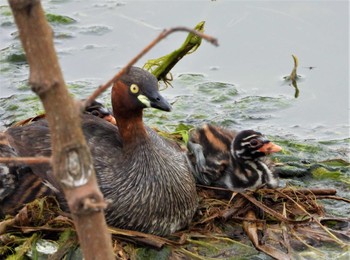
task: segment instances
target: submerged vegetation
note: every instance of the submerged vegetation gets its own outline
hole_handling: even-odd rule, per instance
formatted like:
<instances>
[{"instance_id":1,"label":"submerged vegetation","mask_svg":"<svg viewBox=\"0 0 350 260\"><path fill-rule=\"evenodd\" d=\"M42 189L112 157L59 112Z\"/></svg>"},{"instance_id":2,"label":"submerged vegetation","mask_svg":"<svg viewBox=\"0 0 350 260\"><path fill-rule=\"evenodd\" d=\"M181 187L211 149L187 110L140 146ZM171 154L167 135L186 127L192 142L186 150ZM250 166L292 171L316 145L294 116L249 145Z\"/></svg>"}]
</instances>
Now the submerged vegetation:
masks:
<instances>
[{"instance_id":1,"label":"submerged vegetation","mask_svg":"<svg viewBox=\"0 0 350 260\"><path fill-rule=\"evenodd\" d=\"M64 25L71 24L77 22L74 19L67 16L60 15L49 13L47 13L46 16L47 21L50 23L55 23Z\"/></svg>"}]
</instances>

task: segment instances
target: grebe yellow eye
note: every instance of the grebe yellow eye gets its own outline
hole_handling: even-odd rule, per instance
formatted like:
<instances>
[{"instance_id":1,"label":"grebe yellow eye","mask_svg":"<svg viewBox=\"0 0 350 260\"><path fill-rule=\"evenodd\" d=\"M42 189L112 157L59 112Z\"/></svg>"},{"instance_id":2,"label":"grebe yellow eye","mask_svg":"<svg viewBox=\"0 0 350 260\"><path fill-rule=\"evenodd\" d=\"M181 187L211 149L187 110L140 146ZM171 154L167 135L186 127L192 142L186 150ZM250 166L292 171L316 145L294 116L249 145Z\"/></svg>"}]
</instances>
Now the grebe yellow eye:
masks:
<instances>
[{"instance_id":1,"label":"grebe yellow eye","mask_svg":"<svg viewBox=\"0 0 350 260\"><path fill-rule=\"evenodd\" d=\"M130 91L134 94L138 93L139 92L139 88L136 84L132 84L130 87Z\"/></svg>"}]
</instances>

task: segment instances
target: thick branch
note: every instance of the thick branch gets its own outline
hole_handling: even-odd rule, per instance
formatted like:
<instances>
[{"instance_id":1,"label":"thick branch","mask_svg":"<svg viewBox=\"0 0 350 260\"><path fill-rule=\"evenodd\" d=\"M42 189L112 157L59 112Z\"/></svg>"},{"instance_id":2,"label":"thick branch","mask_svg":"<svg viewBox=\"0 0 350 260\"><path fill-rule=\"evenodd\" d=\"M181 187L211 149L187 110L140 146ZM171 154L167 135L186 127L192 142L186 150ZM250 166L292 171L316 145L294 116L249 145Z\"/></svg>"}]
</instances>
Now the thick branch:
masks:
<instances>
[{"instance_id":1,"label":"thick branch","mask_svg":"<svg viewBox=\"0 0 350 260\"><path fill-rule=\"evenodd\" d=\"M39 0L9 0L19 31L20 37L30 68L30 84L33 90L40 98L45 108L51 135L53 170L55 177L61 185L64 192L70 209L73 214L73 218L85 259L113 259L111 238L108 233L102 210L106 204L97 185L92 159L81 128L79 113L74 104L73 100L70 96L66 87L54 47L52 37L52 31L46 20ZM88 206L84 205L89 202Z\"/></svg>"},{"instance_id":2,"label":"thick branch","mask_svg":"<svg viewBox=\"0 0 350 260\"><path fill-rule=\"evenodd\" d=\"M15 164L29 164L27 165L34 164L51 163L51 158L49 157L0 157L0 163Z\"/></svg>"}]
</instances>

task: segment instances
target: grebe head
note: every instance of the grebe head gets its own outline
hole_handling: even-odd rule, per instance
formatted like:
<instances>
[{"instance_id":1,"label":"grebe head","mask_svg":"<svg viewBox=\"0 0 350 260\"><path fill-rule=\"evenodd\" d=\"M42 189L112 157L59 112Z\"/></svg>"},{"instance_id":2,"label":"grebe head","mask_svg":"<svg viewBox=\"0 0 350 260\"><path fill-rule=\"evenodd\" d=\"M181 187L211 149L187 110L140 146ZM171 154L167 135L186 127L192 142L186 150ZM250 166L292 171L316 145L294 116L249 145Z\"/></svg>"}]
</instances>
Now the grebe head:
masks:
<instances>
[{"instance_id":1,"label":"grebe head","mask_svg":"<svg viewBox=\"0 0 350 260\"><path fill-rule=\"evenodd\" d=\"M141 113L143 109L151 107L165 111L171 111L171 105L167 102L163 96L161 96L158 90L158 82L155 76L148 72L142 69L135 67L131 67L129 71L122 76L114 85L112 89L112 103L114 115L118 121L118 117L129 117L135 114Z\"/></svg>"}]
</instances>

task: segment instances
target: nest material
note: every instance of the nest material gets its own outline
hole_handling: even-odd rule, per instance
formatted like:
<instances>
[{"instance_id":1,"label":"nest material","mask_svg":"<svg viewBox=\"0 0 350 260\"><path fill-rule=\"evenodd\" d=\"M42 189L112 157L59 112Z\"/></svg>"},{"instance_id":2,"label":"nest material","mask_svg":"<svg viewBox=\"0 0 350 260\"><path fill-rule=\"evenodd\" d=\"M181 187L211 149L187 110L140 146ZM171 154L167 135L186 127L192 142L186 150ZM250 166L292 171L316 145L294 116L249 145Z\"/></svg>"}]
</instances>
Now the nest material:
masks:
<instances>
[{"instance_id":1,"label":"nest material","mask_svg":"<svg viewBox=\"0 0 350 260\"><path fill-rule=\"evenodd\" d=\"M251 250L250 241L256 249L276 259L291 259L296 252L307 249L318 251L317 247L326 244L333 244L344 250L349 248L350 235L349 226L350 220L328 216L318 200L322 199L341 200L350 204L350 200L335 196L336 190L313 190L289 188L277 189L263 189L241 193L216 188L200 186L198 190L200 205L191 225L187 230L178 232L167 238L160 237L133 231L110 228L114 241L114 249L117 257L123 259L138 257L141 249L154 248L165 254L167 258L217 258L237 256L239 249L232 250L232 246L222 249L221 244L238 244ZM61 212L55 199L48 197L29 204L25 207L14 217L0 222L0 254L10 254L12 250L23 242L25 237L33 239L33 234L40 233L42 237L48 237L59 240L64 231L74 229L73 222ZM67 245L67 238L52 258L61 257L76 246L78 242L74 232Z\"/></svg>"}]
</instances>

